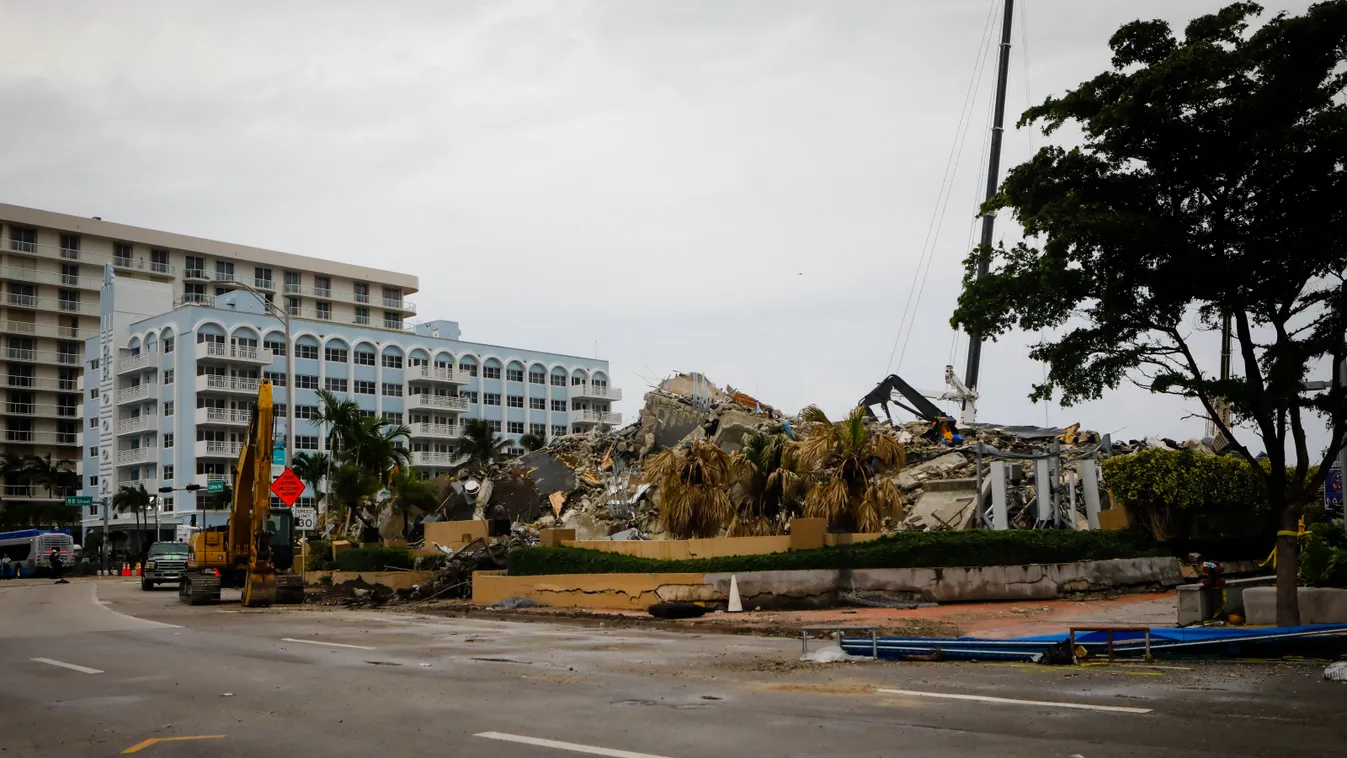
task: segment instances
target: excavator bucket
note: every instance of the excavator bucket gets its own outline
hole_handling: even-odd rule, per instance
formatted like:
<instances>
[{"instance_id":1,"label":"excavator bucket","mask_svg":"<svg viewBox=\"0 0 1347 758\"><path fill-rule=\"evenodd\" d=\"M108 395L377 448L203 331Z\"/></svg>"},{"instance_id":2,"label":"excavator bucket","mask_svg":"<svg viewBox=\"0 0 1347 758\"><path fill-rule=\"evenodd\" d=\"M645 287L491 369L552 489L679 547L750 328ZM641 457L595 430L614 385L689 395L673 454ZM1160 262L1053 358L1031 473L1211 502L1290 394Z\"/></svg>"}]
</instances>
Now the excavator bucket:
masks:
<instances>
[{"instance_id":1,"label":"excavator bucket","mask_svg":"<svg viewBox=\"0 0 1347 758\"><path fill-rule=\"evenodd\" d=\"M247 607L265 607L274 604L276 599L276 574L273 568L269 566L260 566L250 571L247 577L242 596L243 605Z\"/></svg>"}]
</instances>

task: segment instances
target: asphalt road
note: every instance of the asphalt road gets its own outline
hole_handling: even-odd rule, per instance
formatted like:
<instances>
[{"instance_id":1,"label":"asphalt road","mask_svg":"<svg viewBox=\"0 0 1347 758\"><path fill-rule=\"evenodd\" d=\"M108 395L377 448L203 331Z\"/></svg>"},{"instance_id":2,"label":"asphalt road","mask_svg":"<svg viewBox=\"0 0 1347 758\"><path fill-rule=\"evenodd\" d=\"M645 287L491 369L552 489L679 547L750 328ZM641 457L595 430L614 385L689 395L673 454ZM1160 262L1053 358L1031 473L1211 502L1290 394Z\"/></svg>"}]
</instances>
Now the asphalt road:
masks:
<instances>
[{"instance_id":1,"label":"asphalt road","mask_svg":"<svg viewBox=\"0 0 1347 758\"><path fill-rule=\"evenodd\" d=\"M430 756L528 758L603 755L619 758L691 758L699 756L1153 756L1342 756L1347 747L1347 684L1322 681L1323 664L1183 664L1178 668L1001 666L970 664L800 664L798 642L778 639L497 621L379 612L180 606L172 590L144 593L133 583L114 578L59 585L36 581L0 582L0 756L111 756L133 751L142 756ZM958 695L1002 701L935 697Z\"/></svg>"}]
</instances>

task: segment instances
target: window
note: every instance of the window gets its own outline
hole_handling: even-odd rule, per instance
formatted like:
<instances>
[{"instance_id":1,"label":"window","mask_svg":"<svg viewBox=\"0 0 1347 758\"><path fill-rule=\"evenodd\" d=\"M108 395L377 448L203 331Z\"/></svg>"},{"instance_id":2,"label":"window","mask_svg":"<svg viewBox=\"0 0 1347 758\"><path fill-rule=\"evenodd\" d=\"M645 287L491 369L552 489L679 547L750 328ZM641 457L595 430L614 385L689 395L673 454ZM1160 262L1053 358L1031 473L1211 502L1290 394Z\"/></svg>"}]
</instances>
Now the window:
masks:
<instances>
[{"instance_id":1,"label":"window","mask_svg":"<svg viewBox=\"0 0 1347 758\"><path fill-rule=\"evenodd\" d=\"M484 393L484 404L490 406L499 406L501 403L501 395L494 393Z\"/></svg>"},{"instance_id":2,"label":"window","mask_svg":"<svg viewBox=\"0 0 1347 758\"><path fill-rule=\"evenodd\" d=\"M524 408L524 400L523 396L515 395L509 395L507 398L507 406L513 408Z\"/></svg>"},{"instance_id":3,"label":"window","mask_svg":"<svg viewBox=\"0 0 1347 758\"><path fill-rule=\"evenodd\" d=\"M283 403L273 403L273 419L287 419L287 406Z\"/></svg>"},{"instance_id":4,"label":"window","mask_svg":"<svg viewBox=\"0 0 1347 758\"><path fill-rule=\"evenodd\" d=\"M490 420L486 423L491 430L492 431L497 433L501 432L501 422L497 420Z\"/></svg>"},{"instance_id":5,"label":"window","mask_svg":"<svg viewBox=\"0 0 1347 758\"><path fill-rule=\"evenodd\" d=\"M184 270L184 278L205 278L205 265L204 258L190 255L185 257Z\"/></svg>"},{"instance_id":6,"label":"window","mask_svg":"<svg viewBox=\"0 0 1347 758\"><path fill-rule=\"evenodd\" d=\"M355 302L360 303L369 303L369 287L368 283L360 282L354 282L354 290ZM368 310L369 309L365 309L367 314Z\"/></svg>"},{"instance_id":7,"label":"window","mask_svg":"<svg viewBox=\"0 0 1347 758\"><path fill-rule=\"evenodd\" d=\"M320 320L331 320L331 304L329 303L320 301L316 305L316 317Z\"/></svg>"},{"instance_id":8,"label":"window","mask_svg":"<svg viewBox=\"0 0 1347 758\"><path fill-rule=\"evenodd\" d=\"M385 419L392 425L400 425L404 424L404 414L400 412L386 412L384 415Z\"/></svg>"},{"instance_id":9,"label":"window","mask_svg":"<svg viewBox=\"0 0 1347 758\"><path fill-rule=\"evenodd\" d=\"M382 395L390 397L403 397L403 385L400 383L383 383L382 388Z\"/></svg>"},{"instance_id":10,"label":"window","mask_svg":"<svg viewBox=\"0 0 1347 758\"><path fill-rule=\"evenodd\" d=\"M151 248L151 270L160 273L166 273L170 271L169 259L170 251L166 249Z\"/></svg>"},{"instance_id":11,"label":"window","mask_svg":"<svg viewBox=\"0 0 1347 758\"><path fill-rule=\"evenodd\" d=\"M261 289L273 289L272 269L263 267L255 267L255 282L254 286Z\"/></svg>"},{"instance_id":12,"label":"window","mask_svg":"<svg viewBox=\"0 0 1347 758\"><path fill-rule=\"evenodd\" d=\"M88 457L93 458L97 458L98 452L98 446L92 446L88 448Z\"/></svg>"},{"instance_id":13,"label":"window","mask_svg":"<svg viewBox=\"0 0 1347 758\"><path fill-rule=\"evenodd\" d=\"M499 367L485 366L483 368L483 378L488 379L501 379L501 372Z\"/></svg>"},{"instance_id":14,"label":"window","mask_svg":"<svg viewBox=\"0 0 1347 758\"><path fill-rule=\"evenodd\" d=\"M175 338L172 334L164 337L162 343L163 347L163 351L165 354L174 352L175 348Z\"/></svg>"},{"instance_id":15,"label":"window","mask_svg":"<svg viewBox=\"0 0 1347 758\"><path fill-rule=\"evenodd\" d=\"M538 423L530 423L529 430L531 434L540 435L546 435L546 425Z\"/></svg>"},{"instance_id":16,"label":"window","mask_svg":"<svg viewBox=\"0 0 1347 758\"><path fill-rule=\"evenodd\" d=\"M566 400L552 400L551 405L551 411L559 411L563 412L567 410L566 404Z\"/></svg>"},{"instance_id":17,"label":"window","mask_svg":"<svg viewBox=\"0 0 1347 758\"><path fill-rule=\"evenodd\" d=\"M97 429L99 424L97 417L89 418L89 429Z\"/></svg>"},{"instance_id":18,"label":"window","mask_svg":"<svg viewBox=\"0 0 1347 758\"><path fill-rule=\"evenodd\" d=\"M316 345L297 344L295 347L295 359L318 360L318 349Z\"/></svg>"},{"instance_id":19,"label":"window","mask_svg":"<svg viewBox=\"0 0 1347 758\"><path fill-rule=\"evenodd\" d=\"M58 304L60 309L67 311L78 311L80 306L80 299L79 292L71 290L61 289L58 294Z\"/></svg>"},{"instance_id":20,"label":"window","mask_svg":"<svg viewBox=\"0 0 1347 758\"><path fill-rule=\"evenodd\" d=\"M359 394L372 395L376 393L376 389L375 382L371 381L356 380L354 383L354 390L355 394Z\"/></svg>"},{"instance_id":21,"label":"window","mask_svg":"<svg viewBox=\"0 0 1347 758\"><path fill-rule=\"evenodd\" d=\"M212 342L221 345L225 343L225 339L223 335L201 332L197 332L197 344Z\"/></svg>"},{"instance_id":22,"label":"window","mask_svg":"<svg viewBox=\"0 0 1347 758\"><path fill-rule=\"evenodd\" d=\"M315 276L314 294L317 297L327 298L331 297L331 279L327 276Z\"/></svg>"},{"instance_id":23,"label":"window","mask_svg":"<svg viewBox=\"0 0 1347 758\"><path fill-rule=\"evenodd\" d=\"M386 353L382 355L382 365L384 368L403 369L403 357L400 355Z\"/></svg>"},{"instance_id":24,"label":"window","mask_svg":"<svg viewBox=\"0 0 1347 758\"><path fill-rule=\"evenodd\" d=\"M467 400L471 404L478 404L479 400L479 394L475 391L460 391L459 397Z\"/></svg>"},{"instance_id":25,"label":"window","mask_svg":"<svg viewBox=\"0 0 1347 758\"><path fill-rule=\"evenodd\" d=\"M94 487L98 486L98 475L89 475L89 486ZM96 510L93 515L97 515Z\"/></svg>"},{"instance_id":26,"label":"window","mask_svg":"<svg viewBox=\"0 0 1347 758\"><path fill-rule=\"evenodd\" d=\"M62 263L60 266L60 283L65 285L78 286L79 280L79 270L80 268L78 264L68 264Z\"/></svg>"},{"instance_id":27,"label":"window","mask_svg":"<svg viewBox=\"0 0 1347 758\"><path fill-rule=\"evenodd\" d=\"M348 354L348 350L344 348L326 347L324 352L325 360L329 362L344 363L349 362Z\"/></svg>"},{"instance_id":28,"label":"window","mask_svg":"<svg viewBox=\"0 0 1347 758\"><path fill-rule=\"evenodd\" d=\"M174 401L166 401L163 405L163 413L162 415L166 417L174 415L175 405Z\"/></svg>"},{"instance_id":29,"label":"window","mask_svg":"<svg viewBox=\"0 0 1347 758\"><path fill-rule=\"evenodd\" d=\"M120 242L113 242L115 265L126 266L131 266L132 253L133 249L132 244Z\"/></svg>"},{"instance_id":30,"label":"window","mask_svg":"<svg viewBox=\"0 0 1347 758\"><path fill-rule=\"evenodd\" d=\"M11 244L11 249L16 251L29 252L36 252L36 230L11 226L10 228Z\"/></svg>"},{"instance_id":31,"label":"window","mask_svg":"<svg viewBox=\"0 0 1347 758\"><path fill-rule=\"evenodd\" d=\"M384 327L390 329L401 329L402 325L401 314L391 311L385 311L384 318Z\"/></svg>"},{"instance_id":32,"label":"window","mask_svg":"<svg viewBox=\"0 0 1347 758\"><path fill-rule=\"evenodd\" d=\"M542 385L546 383L546 374L542 372L529 371L529 383Z\"/></svg>"},{"instance_id":33,"label":"window","mask_svg":"<svg viewBox=\"0 0 1347 758\"><path fill-rule=\"evenodd\" d=\"M295 438L295 446L297 450L318 450L319 439L317 436L297 435Z\"/></svg>"},{"instance_id":34,"label":"window","mask_svg":"<svg viewBox=\"0 0 1347 758\"><path fill-rule=\"evenodd\" d=\"M460 364L460 371L467 374L472 377L478 377L478 367L474 364L462 363L464 364Z\"/></svg>"},{"instance_id":35,"label":"window","mask_svg":"<svg viewBox=\"0 0 1347 758\"><path fill-rule=\"evenodd\" d=\"M284 277L284 291L287 293L293 293L298 292L301 282L301 273L293 271L285 271L283 275Z\"/></svg>"},{"instance_id":36,"label":"window","mask_svg":"<svg viewBox=\"0 0 1347 758\"><path fill-rule=\"evenodd\" d=\"M325 381L325 387L328 391L335 392L348 392L348 380L344 378L331 377L327 377Z\"/></svg>"},{"instance_id":37,"label":"window","mask_svg":"<svg viewBox=\"0 0 1347 758\"><path fill-rule=\"evenodd\" d=\"M376 415L374 411L361 409L359 412L359 416L362 418L374 418Z\"/></svg>"},{"instance_id":38,"label":"window","mask_svg":"<svg viewBox=\"0 0 1347 758\"><path fill-rule=\"evenodd\" d=\"M61 234L59 238L60 240L61 255L63 258L78 259L79 257L81 238L77 235Z\"/></svg>"},{"instance_id":39,"label":"window","mask_svg":"<svg viewBox=\"0 0 1347 758\"><path fill-rule=\"evenodd\" d=\"M163 385L173 384L175 380L175 369L168 369L163 372Z\"/></svg>"},{"instance_id":40,"label":"window","mask_svg":"<svg viewBox=\"0 0 1347 758\"><path fill-rule=\"evenodd\" d=\"M354 355L355 355L354 363L357 365L375 366L375 354L372 352L357 350Z\"/></svg>"},{"instance_id":41,"label":"window","mask_svg":"<svg viewBox=\"0 0 1347 758\"><path fill-rule=\"evenodd\" d=\"M584 377L577 375L573 375L571 378L571 386L584 385Z\"/></svg>"},{"instance_id":42,"label":"window","mask_svg":"<svg viewBox=\"0 0 1347 758\"><path fill-rule=\"evenodd\" d=\"M506 377L508 381L518 382L522 382L524 378L524 374L523 369L516 369L512 368L507 370L507 374Z\"/></svg>"},{"instance_id":43,"label":"window","mask_svg":"<svg viewBox=\"0 0 1347 758\"><path fill-rule=\"evenodd\" d=\"M232 262L220 261L216 261L215 266L215 281L234 282L234 265Z\"/></svg>"},{"instance_id":44,"label":"window","mask_svg":"<svg viewBox=\"0 0 1347 758\"><path fill-rule=\"evenodd\" d=\"M524 422L520 421L509 421L507 427L508 433L513 434L524 434Z\"/></svg>"},{"instance_id":45,"label":"window","mask_svg":"<svg viewBox=\"0 0 1347 758\"><path fill-rule=\"evenodd\" d=\"M428 365L428 359L416 357L409 357L407 360L408 367L423 367Z\"/></svg>"},{"instance_id":46,"label":"window","mask_svg":"<svg viewBox=\"0 0 1347 758\"><path fill-rule=\"evenodd\" d=\"M296 405L295 410L295 415L297 419L313 419L318 413L318 406L300 405Z\"/></svg>"},{"instance_id":47,"label":"window","mask_svg":"<svg viewBox=\"0 0 1347 758\"><path fill-rule=\"evenodd\" d=\"M172 512L174 509L174 498L170 496L161 499L161 504L164 512ZM165 479L171 481L172 476L166 476ZM165 468L171 469L171 467L167 467Z\"/></svg>"},{"instance_id":48,"label":"window","mask_svg":"<svg viewBox=\"0 0 1347 758\"><path fill-rule=\"evenodd\" d=\"M545 398L533 397L529 397L529 407L533 410L546 410L546 402Z\"/></svg>"},{"instance_id":49,"label":"window","mask_svg":"<svg viewBox=\"0 0 1347 758\"><path fill-rule=\"evenodd\" d=\"M301 302L300 298L292 297L286 297L286 301L287 313L292 316L301 315Z\"/></svg>"},{"instance_id":50,"label":"window","mask_svg":"<svg viewBox=\"0 0 1347 758\"><path fill-rule=\"evenodd\" d=\"M565 376L560 374L552 374L550 378L550 382L552 386L565 387Z\"/></svg>"},{"instance_id":51,"label":"window","mask_svg":"<svg viewBox=\"0 0 1347 758\"><path fill-rule=\"evenodd\" d=\"M90 399L97 399L99 395L99 388L93 388L89 390L89 395Z\"/></svg>"},{"instance_id":52,"label":"window","mask_svg":"<svg viewBox=\"0 0 1347 758\"><path fill-rule=\"evenodd\" d=\"M286 374L283 372L277 372L267 371L263 373L263 378L271 382L274 387L286 387Z\"/></svg>"},{"instance_id":53,"label":"window","mask_svg":"<svg viewBox=\"0 0 1347 758\"><path fill-rule=\"evenodd\" d=\"M366 307L358 307L355 308L354 323L358 325L370 325L370 320L369 309Z\"/></svg>"},{"instance_id":54,"label":"window","mask_svg":"<svg viewBox=\"0 0 1347 758\"><path fill-rule=\"evenodd\" d=\"M163 435L163 441L162 448L170 448L174 447L175 439L175 435L172 433L168 433ZM171 476L167 477L171 479Z\"/></svg>"},{"instance_id":55,"label":"window","mask_svg":"<svg viewBox=\"0 0 1347 758\"><path fill-rule=\"evenodd\" d=\"M264 343L264 349L269 350L276 357L285 357L287 353L285 344L283 341L271 339L267 339Z\"/></svg>"},{"instance_id":56,"label":"window","mask_svg":"<svg viewBox=\"0 0 1347 758\"><path fill-rule=\"evenodd\" d=\"M317 376L311 375L296 374L295 379L297 389L302 389L317 390L319 385Z\"/></svg>"},{"instance_id":57,"label":"window","mask_svg":"<svg viewBox=\"0 0 1347 758\"><path fill-rule=\"evenodd\" d=\"M391 287L382 287L382 293L385 306L393 306L400 305L402 300L402 292L401 288Z\"/></svg>"}]
</instances>

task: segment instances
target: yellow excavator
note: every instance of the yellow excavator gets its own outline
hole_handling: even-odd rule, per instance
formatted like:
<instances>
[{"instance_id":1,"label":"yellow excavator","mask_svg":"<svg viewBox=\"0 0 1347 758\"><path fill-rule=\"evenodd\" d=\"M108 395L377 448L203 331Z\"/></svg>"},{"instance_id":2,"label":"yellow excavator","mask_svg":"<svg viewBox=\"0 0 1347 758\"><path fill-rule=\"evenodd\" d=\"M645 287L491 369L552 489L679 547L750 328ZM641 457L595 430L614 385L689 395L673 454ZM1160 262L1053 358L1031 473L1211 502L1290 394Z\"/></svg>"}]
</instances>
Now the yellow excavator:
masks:
<instances>
[{"instance_id":1,"label":"yellow excavator","mask_svg":"<svg viewBox=\"0 0 1347 758\"><path fill-rule=\"evenodd\" d=\"M294 521L289 508L270 508L271 461L274 410L271 382L262 379L245 441L239 455L231 510L227 526L204 529L191 536L188 563L180 583L179 598L184 604L197 605L219 602L221 587L242 588L242 605L253 607L303 602L303 577L294 570Z\"/></svg>"}]
</instances>

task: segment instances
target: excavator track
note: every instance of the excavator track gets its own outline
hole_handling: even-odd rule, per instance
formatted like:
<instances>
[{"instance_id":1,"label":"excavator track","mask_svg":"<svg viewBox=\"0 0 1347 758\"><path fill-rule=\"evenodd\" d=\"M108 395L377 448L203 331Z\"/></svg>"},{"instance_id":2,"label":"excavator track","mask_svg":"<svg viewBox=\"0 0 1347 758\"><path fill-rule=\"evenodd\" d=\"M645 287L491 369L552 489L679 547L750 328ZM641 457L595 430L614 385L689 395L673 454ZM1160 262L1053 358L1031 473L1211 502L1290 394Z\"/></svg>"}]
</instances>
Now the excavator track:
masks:
<instances>
[{"instance_id":1,"label":"excavator track","mask_svg":"<svg viewBox=\"0 0 1347 758\"><path fill-rule=\"evenodd\" d=\"M179 589L179 597L180 601L189 605L217 604L220 600L220 578L213 573L199 572L188 572L183 575Z\"/></svg>"},{"instance_id":2,"label":"excavator track","mask_svg":"<svg viewBox=\"0 0 1347 758\"><path fill-rule=\"evenodd\" d=\"M304 600L304 584L302 575L281 573L276 575L276 581L275 604L301 604Z\"/></svg>"}]
</instances>

